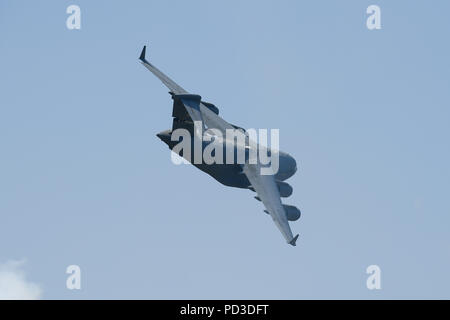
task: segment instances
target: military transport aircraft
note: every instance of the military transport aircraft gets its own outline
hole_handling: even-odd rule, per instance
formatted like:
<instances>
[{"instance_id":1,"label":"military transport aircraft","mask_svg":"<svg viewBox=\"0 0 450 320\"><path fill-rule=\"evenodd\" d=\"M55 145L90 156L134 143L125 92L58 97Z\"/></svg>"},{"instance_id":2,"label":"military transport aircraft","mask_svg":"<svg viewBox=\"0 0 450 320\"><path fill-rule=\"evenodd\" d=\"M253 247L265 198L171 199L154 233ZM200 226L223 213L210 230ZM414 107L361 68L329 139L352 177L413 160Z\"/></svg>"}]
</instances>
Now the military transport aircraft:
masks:
<instances>
[{"instance_id":1,"label":"military transport aircraft","mask_svg":"<svg viewBox=\"0 0 450 320\"><path fill-rule=\"evenodd\" d=\"M246 150L244 163L213 163L208 164L203 161L199 163L194 161L191 155L180 153L180 155L201 170L210 175L224 185L239 188L245 188L257 193L256 199L264 204L266 213L270 215L287 242L295 247L298 235L293 236L288 221L298 220L301 214L300 210L294 206L282 204L280 197L289 197L293 190L289 184L283 181L294 175L297 169L296 160L286 153L277 150L265 149L271 156L278 155L278 171L271 174L261 174L262 164L248 161L248 151L249 147L246 142L244 145L233 145L234 150ZM239 130L245 134L245 130L229 123L219 117L219 109L212 104L202 101L199 95L189 93L173 81L153 65L146 60L146 46L144 46L139 59L141 63L157 77L158 77L169 90L173 100L173 107L172 114L173 120L172 129L160 132L156 135L172 150L178 141L173 141L172 133L177 129L185 129L194 136L192 140L196 137L201 139L199 130L196 124L201 122L203 129L212 128L225 134L227 130ZM224 146L232 142L225 139L222 142ZM201 147L205 148L205 143L201 140ZM262 150L266 146L255 145ZM245 141L248 142L248 134ZM235 144L234 137L232 143Z\"/></svg>"}]
</instances>

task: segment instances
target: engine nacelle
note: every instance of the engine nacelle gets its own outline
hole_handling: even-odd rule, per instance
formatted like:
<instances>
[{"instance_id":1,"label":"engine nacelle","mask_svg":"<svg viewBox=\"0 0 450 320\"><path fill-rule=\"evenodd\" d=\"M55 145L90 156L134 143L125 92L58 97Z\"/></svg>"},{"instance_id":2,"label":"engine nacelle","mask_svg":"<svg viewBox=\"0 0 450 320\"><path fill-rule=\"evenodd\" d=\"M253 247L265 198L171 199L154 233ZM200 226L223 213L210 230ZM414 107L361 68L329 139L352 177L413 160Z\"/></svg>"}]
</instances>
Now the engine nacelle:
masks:
<instances>
[{"instance_id":1,"label":"engine nacelle","mask_svg":"<svg viewBox=\"0 0 450 320\"><path fill-rule=\"evenodd\" d=\"M293 192L293 188L289 184L285 182L277 181L277 183L279 191L281 197L289 197Z\"/></svg>"},{"instance_id":2,"label":"engine nacelle","mask_svg":"<svg viewBox=\"0 0 450 320\"><path fill-rule=\"evenodd\" d=\"M299 209L297 207L289 205L283 205L286 215L288 221L295 221L299 219L301 215L301 213Z\"/></svg>"}]
</instances>

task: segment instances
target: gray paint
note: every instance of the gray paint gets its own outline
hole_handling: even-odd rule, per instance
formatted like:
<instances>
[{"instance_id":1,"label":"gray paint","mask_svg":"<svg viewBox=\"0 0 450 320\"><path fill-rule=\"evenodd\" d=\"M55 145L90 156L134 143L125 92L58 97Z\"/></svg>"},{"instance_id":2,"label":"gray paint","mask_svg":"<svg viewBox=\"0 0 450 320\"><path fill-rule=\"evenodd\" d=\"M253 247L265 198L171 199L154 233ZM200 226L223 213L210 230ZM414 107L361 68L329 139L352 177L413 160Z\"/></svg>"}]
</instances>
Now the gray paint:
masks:
<instances>
[{"instance_id":1,"label":"gray paint","mask_svg":"<svg viewBox=\"0 0 450 320\"><path fill-rule=\"evenodd\" d=\"M286 197L292 195L292 187L283 181L295 174L297 167L295 159L286 153L279 151L279 167L276 175L261 175L261 163L251 164L247 162L240 164L236 161L232 164L205 164L202 158L200 163L193 162L194 152L189 156L181 154L186 160L224 185L239 188L246 188L257 193L256 199L265 205L265 212L269 214L289 245L295 246L299 235L293 236L288 222L297 220L301 214L299 209L294 206L281 204L281 196ZM219 116L219 109L211 103L202 102L201 96L189 93L145 59L146 47L144 47L139 58L144 66L162 81L169 88L173 101L172 120L172 130L166 130L156 134L171 150L178 142L171 139L172 132L176 129L183 128L189 131L191 135L191 150L194 150L194 141L202 137L204 133L192 123L201 120L203 128L213 128L218 130L226 137L226 130L241 128L227 122ZM240 151L246 152L250 138L246 135L244 145L238 143L233 145L235 156ZM231 143L225 139L222 140L224 158L226 154L227 144ZM258 152L265 151L275 152L264 147L258 146ZM209 144L201 139L202 151Z\"/></svg>"}]
</instances>

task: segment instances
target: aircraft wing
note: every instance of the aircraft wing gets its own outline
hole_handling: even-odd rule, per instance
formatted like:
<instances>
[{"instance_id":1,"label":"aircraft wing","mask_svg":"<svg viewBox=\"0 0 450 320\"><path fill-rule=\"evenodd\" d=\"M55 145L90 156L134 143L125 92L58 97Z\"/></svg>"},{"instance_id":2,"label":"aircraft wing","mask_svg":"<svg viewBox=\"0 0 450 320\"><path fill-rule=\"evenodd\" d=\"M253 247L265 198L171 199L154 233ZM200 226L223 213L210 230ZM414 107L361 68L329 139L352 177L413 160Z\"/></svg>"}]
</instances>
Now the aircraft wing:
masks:
<instances>
[{"instance_id":1,"label":"aircraft wing","mask_svg":"<svg viewBox=\"0 0 450 320\"><path fill-rule=\"evenodd\" d=\"M258 164L245 164L243 167L243 172L247 177L259 198L263 203L274 222L288 243L294 246L296 245L296 241L299 235L298 234L294 237L290 228L283 205L282 205L278 188L273 175L261 175L260 172L261 166Z\"/></svg>"},{"instance_id":2,"label":"aircraft wing","mask_svg":"<svg viewBox=\"0 0 450 320\"><path fill-rule=\"evenodd\" d=\"M214 128L220 130L225 137L226 129L234 129L233 126L218 116L218 114L207 107L207 103L201 101L201 96L189 93L157 68L146 60L146 46L144 46L139 59L144 66L163 82L163 83L170 91L174 99L180 100L183 104L190 117L194 121L202 121L203 128Z\"/></svg>"},{"instance_id":3,"label":"aircraft wing","mask_svg":"<svg viewBox=\"0 0 450 320\"><path fill-rule=\"evenodd\" d=\"M146 46L144 46L140 55L139 59L140 59L142 64L157 77L168 87L172 93L177 94L186 94L187 92L180 86L173 81L156 67L146 60L145 56L146 54Z\"/></svg>"}]
</instances>

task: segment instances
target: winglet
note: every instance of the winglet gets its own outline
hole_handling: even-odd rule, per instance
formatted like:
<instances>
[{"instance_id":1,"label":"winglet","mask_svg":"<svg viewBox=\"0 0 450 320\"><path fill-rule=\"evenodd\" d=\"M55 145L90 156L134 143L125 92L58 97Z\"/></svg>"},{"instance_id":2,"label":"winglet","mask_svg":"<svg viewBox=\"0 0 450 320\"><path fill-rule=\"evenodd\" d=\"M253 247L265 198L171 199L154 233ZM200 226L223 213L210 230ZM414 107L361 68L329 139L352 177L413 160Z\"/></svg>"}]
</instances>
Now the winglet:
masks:
<instances>
[{"instance_id":1,"label":"winglet","mask_svg":"<svg viewBox=\"0 0 450 320\"><path fill-rule=\"evenodd\" d=\"M292 245L292 246L296 246L296 242L299 236L299 234L298 234L288 243Z\"/></svg>"},{"instance_id":2,"label":"winglet","mask_svg":"<svg viewBox=\"0 0 450 320\"><path fill-rule=\"evenodd\" d=\"M147 63L146 58L145 60L146 50L146 46L144 46L140 55L139 59L143 62Z\"/></svg>"}]
</instances>

